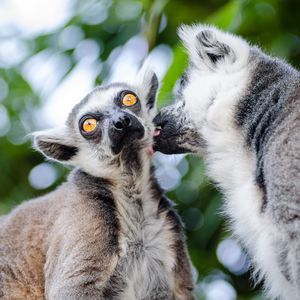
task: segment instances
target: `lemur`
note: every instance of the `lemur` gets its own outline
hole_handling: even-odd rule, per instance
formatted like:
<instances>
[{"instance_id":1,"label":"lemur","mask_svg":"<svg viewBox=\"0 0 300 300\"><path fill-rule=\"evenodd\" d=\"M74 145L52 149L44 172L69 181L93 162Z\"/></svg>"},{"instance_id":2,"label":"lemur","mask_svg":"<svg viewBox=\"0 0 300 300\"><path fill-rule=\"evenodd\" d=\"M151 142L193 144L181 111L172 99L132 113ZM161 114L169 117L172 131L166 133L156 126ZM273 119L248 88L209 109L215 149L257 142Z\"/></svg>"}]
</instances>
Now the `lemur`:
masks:
<instances>
[{"instance_id":1,"label":"lemur","mask_svg":"<svg viewBox=\"0 0 300 300\"><path fill-rule=\"evenodd\" d=\"M97 87L72 109L64 127L33 133L35 148L41 152L49 159L74 167L66 182L50 193L22 204L0 219L0 299L35 299L80 300L84 299L165 300L194 299L194 287L190 262L185 243L185 237L181 221L172 204L163 194L153 174L150 151L154 128L152 121L155 113L155 101L158 84L157 76L150 69L144 68L134 83L114 83Z\"/></svg>"},{"instance_id":2,"label":"lemur","mask_svg":"<svg viewBox=\"0 0 300 300\"><path fill-rule=\"evenodd\" d=\"M158 128L155 139L155 149L165 153L177 153L190 152L203 156L207 166L208 174L218 186L224 194L224 202L223 209L228 218L233 234L240 240L252 259L254 268L254 279L263 280L268 298L285 299L300 299L300 73L282 60L268 56L259 49L241 38L208 25L197 25L187 26L183 25L178 32L189 55L189 63L179 82L174 103L162 109L154 120Z\"/></svg>"}]
</instances>

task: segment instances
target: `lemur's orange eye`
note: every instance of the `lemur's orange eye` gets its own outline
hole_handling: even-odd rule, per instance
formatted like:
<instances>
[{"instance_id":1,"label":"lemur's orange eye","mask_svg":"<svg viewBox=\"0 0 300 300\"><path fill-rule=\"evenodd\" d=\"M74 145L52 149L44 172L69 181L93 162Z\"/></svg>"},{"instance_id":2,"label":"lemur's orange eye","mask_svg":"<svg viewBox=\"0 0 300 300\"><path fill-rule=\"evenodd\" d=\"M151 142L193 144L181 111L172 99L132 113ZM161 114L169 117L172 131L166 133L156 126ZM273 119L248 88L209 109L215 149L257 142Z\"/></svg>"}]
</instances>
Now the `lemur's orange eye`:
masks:
<instances>
[{"instance_id":1,"label":"lemur's orange eye","mask_svg":"<svg viewBox=\"0 0 300 300\"><path fill-rule=\"evenodd\" d=\"M82 130L87 133L91 132L96 129L97 124L97 120L93 118L89 118L85 120L82 125Z\"/></svg>"},{"instance_id":2,"label":"lemur's orange eye","mask_svg":"<svg viewBox=\"0 0 300 300\"><path fill-rule=\"evenodd\" d=\"M137 103L137 97L133 94L127 93L129 94L125 94L125 95L122 99L122 104L125 106L132 106Z\"/></svg>"}]
</instances>

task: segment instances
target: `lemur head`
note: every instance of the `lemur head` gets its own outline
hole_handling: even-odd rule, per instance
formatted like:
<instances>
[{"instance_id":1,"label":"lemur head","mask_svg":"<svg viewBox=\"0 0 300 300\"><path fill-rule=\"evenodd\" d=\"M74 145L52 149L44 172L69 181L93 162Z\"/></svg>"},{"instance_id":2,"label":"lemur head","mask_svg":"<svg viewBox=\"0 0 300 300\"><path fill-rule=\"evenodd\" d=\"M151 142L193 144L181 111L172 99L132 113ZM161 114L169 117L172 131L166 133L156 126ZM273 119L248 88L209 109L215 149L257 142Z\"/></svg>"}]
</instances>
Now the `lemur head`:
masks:
<instances>
[{"instance_id":1,"label":"lemur head","mask_svg":"<svg viewBox=\"0 0 300 300\"><path fill-rule=\"evenodd\" d=\"M155 113L155 104L156 94L158 87L158 81L156 75L147 68L143 68L140 72L135 83L131 84L125 83L115 83L97 87L90 93L78 104L73 108L66 122L64 127L35 133L34 136L34 146L49 159L81 168L86 172L94 176L102 176L103 172L113 171L114 166L126 165L135 166L141 159L141 155L150 156L147 152L152 143L152 139L154 128L152 121Z\"/></svg>"},{"instance_id":2,"label":"lemur head","mask_svg":"<svg viewBox=\"0 0 300 300\"><path fill-rule=\"evenodd\" d=\"M211 26L205 25L184 26L179 29L179 35L189 55L189 63L178 84L178 88L175 103L164 108L161 111L154 120L161 133L155 137L155 149L165 153L181 153L185 152L200 153L206 150L207 143L204 131L205 125L213 126L215 121L227 126L229 112L226 109L228 102L232 103L240 96L241 90L245 88L245 81L248 80L250 47L247 42L238 37L228 33L223 32ZM214 111L215 105L222 106L221 102L223 102L224 110Z\"/></svg>"}]
</instances>

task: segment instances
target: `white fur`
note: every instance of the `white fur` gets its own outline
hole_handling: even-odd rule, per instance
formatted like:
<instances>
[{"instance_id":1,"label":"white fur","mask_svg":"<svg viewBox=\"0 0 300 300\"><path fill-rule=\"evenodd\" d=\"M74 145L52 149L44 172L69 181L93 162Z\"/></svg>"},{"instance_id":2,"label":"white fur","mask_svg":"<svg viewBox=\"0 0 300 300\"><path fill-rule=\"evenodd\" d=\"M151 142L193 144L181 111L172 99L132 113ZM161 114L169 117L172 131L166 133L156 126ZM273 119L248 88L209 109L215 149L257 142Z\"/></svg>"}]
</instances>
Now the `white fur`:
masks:
<instances>
[{"instance_id":1,"label":"white fur","mask_svg":"<svg viewBox=\"0 0 300 300\"><path fill-rule=\"evenodd\" d=\"M90 95L88 96L89 98L88 102L80 109L77 115L78 116L82 116L88 113L96 111L104 111L108 109L113 106L113 102L112 99L117 96L117 91L119 90L113 89L106 89L102 88L98 89L96 87L96 89L92 91ZM109 99L111 103L109 103L108 99ZM77 122L80 120L76 120Z\"/></svg>"},{"instance_id":2,"label":"white fur","mask_svg":"<svg viewBox=\"0 0 300 300\"><path fill-rule=\"evenodd\" d=\"M121 226L123 230L122 235L123 242L122 247L124 253L131 251L130 246L141 241L143 242L143 250L141 250L142 258L138 259L133 259L127 262L128 274L126 290L123 295L124 299L131 299L133 300L146 299L150 291L154 289L158 276L174 290L174 278L172 274L175 263L175 257L172 249L172 245L174 238L171 232L170 224L166 222L165 218L157 218L157 202L152 199L150 189L147 182L143 182L147 175L143 173L143 176L137 180L141 186L143 193L141 196L144 216L136 215L135 203L135 199L130 199L126 198L122 195L115 195L117 200L118 210L123 217ZM163 265L156 262L163 261ZM145 221L139 220L141 216ZM147 287L140 290L141 286ZM122 186L126 185L125 181Z\"/></svg>"},{"instance_id":3,"label":"white fur","mask_svg":"<svg viewBox=\"0 0 300 300\"><path fill-rule=\"evenodd\" d=\"M196 67L189 73L188 84L182 91L188 113L196 124L207 143L207 154L206 158L209 176L219 183L220 188L224 191L225 197L224 211L230 217L231 227L234 233L247 248L254 260L255 269L259 271L259 276L266 280L267 293L270 298L291 299L298 299L295 291L282 274L278 266L272 244L277 242L278 234L276 226L261 211L263 201L261 192L255 184L255 159L243 144L244 140L241 131L236 128L233 117L235 107L247 87L252 67L248 64L250 46L243 40L233 35L222 32L212 26L184 26L179 33L190 55L190 60ZM206 58L200 59L198 52L206 49L199 49L199 44L196 35L203 30L211 30L216 39L230 46L236 55L236 61L223 60L217 64L213 71Z\"/></svg>"}]
</instances>

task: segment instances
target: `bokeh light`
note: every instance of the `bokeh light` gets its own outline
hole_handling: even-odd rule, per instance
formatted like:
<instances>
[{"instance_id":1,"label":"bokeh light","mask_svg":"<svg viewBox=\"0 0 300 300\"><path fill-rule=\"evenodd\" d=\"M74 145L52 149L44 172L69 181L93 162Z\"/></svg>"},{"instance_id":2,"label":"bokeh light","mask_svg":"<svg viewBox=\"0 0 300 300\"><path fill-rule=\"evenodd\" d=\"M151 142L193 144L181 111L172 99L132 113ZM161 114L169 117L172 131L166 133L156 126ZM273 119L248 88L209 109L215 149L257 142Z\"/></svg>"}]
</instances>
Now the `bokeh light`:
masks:
<instances>
[{"instance_id":1,"label":"bokeh light","mask_svg":"<svg viewBox=\"0 0 300 300\"><path fill-rule=\"evenodd\" d=\"M36 189L45 189L51 186L56 181L57 177L57 173L53 165L52 165L48 163L41 163L33 168L30 172L29 177L29 182L32 187Z\"/></svg>"},{"instance_id":2,"label":"bokeh light","mask_svg":"<svg viewBox=\"0 0 300 300\"><path fill-rule=\"evenodd\" d=\"M246 255L239 244L234 240L231 238L227 238L220 242L220 243L217 248L217 256L220 262L232 272L238 274L242 274L248 271L249 263Z\"/></svg>"},{"instance_id":3,"label":"bokeh light","mask_svg":"<svg viewBox=\"0 0 300 300\"><path fill-rule=\"evenodd\" d=\"M237 299L237 295L235 290L231 284L226 281L221 279L217 279L217 280L207 283L204 289L206 298L206 300L233 300Z\"/></svg>"},{"instance_id":4,"label":"bokeh light","mask_svg":"<svg viewBox=\"0 0 300 300\"><path fill-rule=\"evenodd\" d=\"M6 109L3 105L0 105L0 136L3 136L7 134L10 129L10 122L8 113Z\"/></svg>"},{"instance_id":5,"label":"bokeh light","mask_svg":"<svg viewBox=\"0 0 300 300\"><path fill-rule=\"evenodd\" d=\"M84 33L82 29L79 26L71 25L63 29L59 35L58 40L58 44L61 49L64 50L74 49L83 39L84 41Z\"/></svg>"},{"instance_id":6,"label":"bokeh light","mask_svg":"<svg viewBox=\"0 0 300 300\"><path fill-rule=\"evenodd\" d=\"M0 35L20 35L30 37L51 32L64 25L68 21L72 14L72 8L73 4L71 0L28 0L24 1L14 0L4 0L0 2L0 29Z\"/></svg>"},{"instance_id":7,"label":"bokeh light","mask_svg":"<svg viewBox=\"0 0 300 300\"><path fill-rule=\"evenodd\" d=\"M7 96L9 92L9 88L7 83L4 79L0 77L0 102L4 100Z\"/></svg>"},{"instance_id":8,"label":"bokeh light","mask_svg":"<svg viewBox=\"0 0 300 300\"><path fill-rule=\"evenodd\" d=\"M153 163L156 168L155 170L155 174L161 186L164 190L169 191L175 189L180 183L181 179L181 175L177 167L178 166L180 162L184 157L183 155L166 155L159 152L157 152L156 154L155 152L153 159Z\"/></svg>"}]
</instances>

